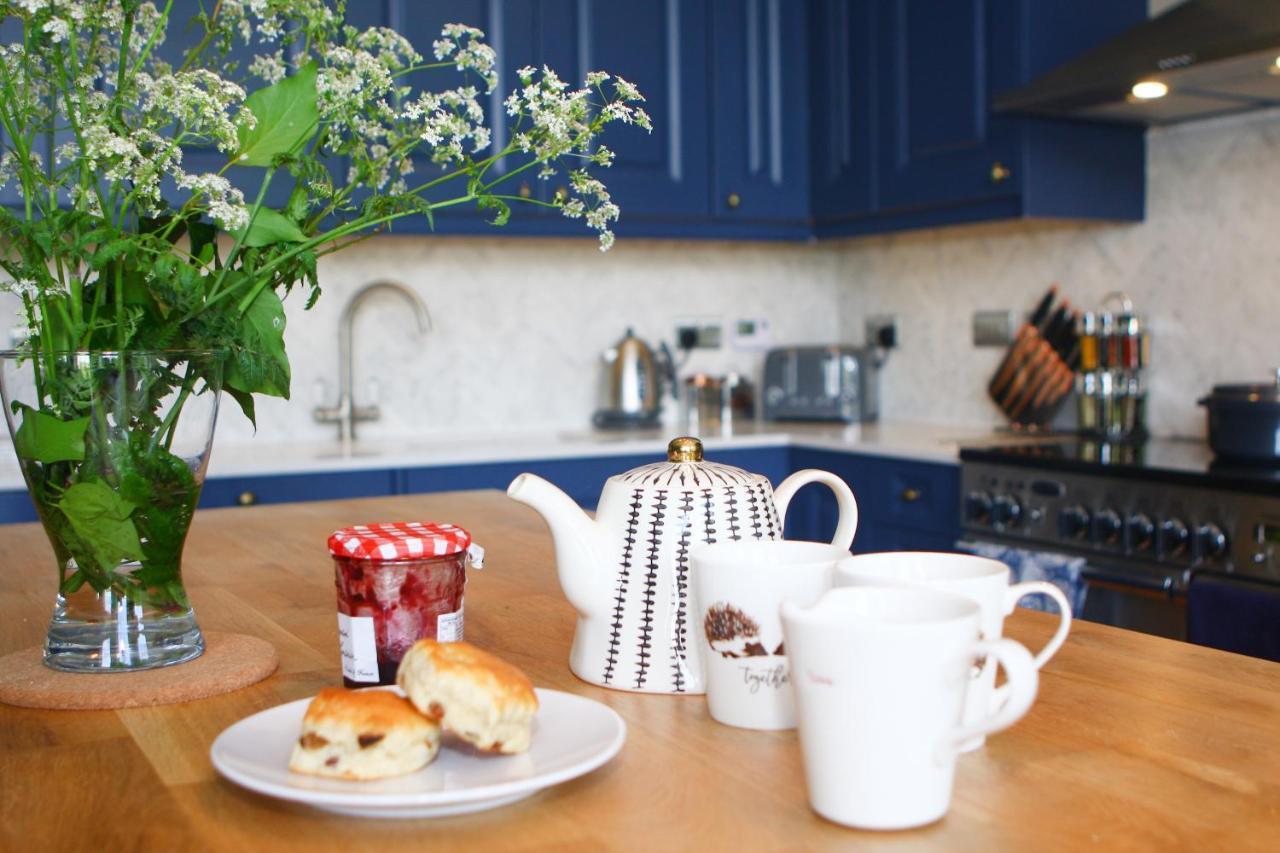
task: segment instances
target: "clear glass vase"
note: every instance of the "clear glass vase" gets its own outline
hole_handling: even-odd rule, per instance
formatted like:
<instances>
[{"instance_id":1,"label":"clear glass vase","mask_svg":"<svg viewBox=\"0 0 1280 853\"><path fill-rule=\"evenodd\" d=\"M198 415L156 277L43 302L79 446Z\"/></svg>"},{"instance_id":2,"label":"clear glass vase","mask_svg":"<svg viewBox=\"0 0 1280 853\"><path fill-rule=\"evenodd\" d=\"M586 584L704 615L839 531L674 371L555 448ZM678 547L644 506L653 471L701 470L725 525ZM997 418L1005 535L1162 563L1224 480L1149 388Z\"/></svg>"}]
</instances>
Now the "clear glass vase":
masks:
<instances>
[{"instance_id":1,"label":"clear glass vase","mask_svg":"<svg viewBox=\"0 0 1280 853\"><path fill-rule=\"evenodd\" d=\"M179 663L199 656L204 642L181 578L182 551L206 472L221 387L223 352L171 351L32 353L0 353L0 384L10 436L32 500L51 543L57 563L57 593L43 658L51 668L76 672L131 671Z\"/></svg>"}]
</instances>

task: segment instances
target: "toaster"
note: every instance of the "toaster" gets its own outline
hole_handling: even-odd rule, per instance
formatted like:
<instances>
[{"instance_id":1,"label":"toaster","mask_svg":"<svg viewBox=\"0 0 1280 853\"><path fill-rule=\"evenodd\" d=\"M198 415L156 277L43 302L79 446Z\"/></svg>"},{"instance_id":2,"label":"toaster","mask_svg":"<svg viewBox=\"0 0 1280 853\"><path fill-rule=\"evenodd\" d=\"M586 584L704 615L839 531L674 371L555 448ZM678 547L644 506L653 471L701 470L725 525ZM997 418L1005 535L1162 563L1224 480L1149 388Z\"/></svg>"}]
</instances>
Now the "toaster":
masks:
<instances>
[{"instance_id":1,"label":"toaster","mask_svg":"<svg viewBox=\"0 0 1280 853\"><path fill-rule=\"evenodd\" d=\"M853 423L877 420L878 414L878 388L877 365L871 349L832 345L788 347L770 350L765 357L762 393L764 419L769 420L797 420Z\"/></svg>"}]
</instances>

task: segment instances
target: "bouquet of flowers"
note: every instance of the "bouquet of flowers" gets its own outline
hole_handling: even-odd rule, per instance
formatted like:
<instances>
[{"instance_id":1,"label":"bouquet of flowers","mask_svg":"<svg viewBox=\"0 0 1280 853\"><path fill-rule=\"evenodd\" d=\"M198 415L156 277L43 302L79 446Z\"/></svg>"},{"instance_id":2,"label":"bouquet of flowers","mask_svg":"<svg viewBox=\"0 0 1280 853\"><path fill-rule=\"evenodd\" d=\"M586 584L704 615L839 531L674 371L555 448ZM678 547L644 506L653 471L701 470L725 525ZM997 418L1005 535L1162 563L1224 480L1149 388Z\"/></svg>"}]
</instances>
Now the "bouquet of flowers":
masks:
<instances>
[{"instance_id":1,"label":"bouquet of flowers","mask_svg":"<svg viewBox=\"0 0 1280 853\"><path fill-rule=\"evenodd\" d=\"M88 587L148 606L187 608L178 570L180 551L203 478L203 454L177 454L174 444L182 411L224 389L253 420L255 394L288 397L290 380L282 299L295 287L304 291L307 307L320 295L316 262L414 215L433 220L449 208L476 205L496 226L506 223L516 203L552 206L598 233L602 251L610 247L619 210L593 172L613 159L597 137L613 121L651 129L639 92L628 81L597 71L575 88L547 68L522 68L505 102L506 144L496 151L481 99L497 86L496 57L477 28L452 23L422 52L391 29L346 26L343 0L202 0L192 20L176 20L175 0L18 0L0 3L0 21L13 39L0 47L0 189L16 190L17 205L0 208L0 265L11 280L2 286L19 295L30 335L24 348L9 356L35 379L28 400L6 393L6 412L31 493L59 557L62 595ZM568 190L545 203L507 191L503 184L530 169L543 179L565 169ZM435 69L458 85L422 90L411 86ZM170 33L185 39L181 47L165 43Z\"/></svg>"}]
</instances>

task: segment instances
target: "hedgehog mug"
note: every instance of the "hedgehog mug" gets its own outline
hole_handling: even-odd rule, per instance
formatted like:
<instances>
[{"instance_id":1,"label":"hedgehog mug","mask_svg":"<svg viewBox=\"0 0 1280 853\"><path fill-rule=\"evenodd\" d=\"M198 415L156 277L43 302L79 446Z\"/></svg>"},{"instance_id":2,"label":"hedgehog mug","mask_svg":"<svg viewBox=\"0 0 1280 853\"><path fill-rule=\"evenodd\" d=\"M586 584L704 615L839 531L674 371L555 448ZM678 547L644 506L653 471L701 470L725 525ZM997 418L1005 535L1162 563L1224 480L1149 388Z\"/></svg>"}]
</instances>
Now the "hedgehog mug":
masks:
<instances>
[{"instance_id":1,"label":"hedgehog mug","mask_svg":"<svg viewBox=\"0 0 1280 853\"><path fill-rule=\"evenodd\" d=\"M857 528L857 504L847 484L834 474L816 470L797 471L773 489L767 477L727 465L704 461L702 444L696 438L678 438L669 443L667 460L645 465L607 479L593 520L556 486L528 472L513 480L507 494L541 513L553 534L559 583L578 615L570 660L571 671L586 682L616 689L657 693L704 693L702 663L692 632L700 629L692 598L690 554L700 544L781 539L787 506L800 486L816 482L829 486L836 496L841 516L832 542L846 554Z\"/></svg>"},{"instance_id":2,"label":"hedgehog mug","mask_svg":"<svg viewBox=\"0 0 1280 853\"><path fill-rule=\"evenodd\" d=\"M806 608L816 603L831 587L836 564L849 553L838 545L790 540L727 543L701 546L692 551L692 562L698 619L694 626L703 655L708 707L711 717L724 724L753 729L787 729L796 727L796 713L789 664L784 647L780 608L785 600Z\"/></svg>"}]
</instances>

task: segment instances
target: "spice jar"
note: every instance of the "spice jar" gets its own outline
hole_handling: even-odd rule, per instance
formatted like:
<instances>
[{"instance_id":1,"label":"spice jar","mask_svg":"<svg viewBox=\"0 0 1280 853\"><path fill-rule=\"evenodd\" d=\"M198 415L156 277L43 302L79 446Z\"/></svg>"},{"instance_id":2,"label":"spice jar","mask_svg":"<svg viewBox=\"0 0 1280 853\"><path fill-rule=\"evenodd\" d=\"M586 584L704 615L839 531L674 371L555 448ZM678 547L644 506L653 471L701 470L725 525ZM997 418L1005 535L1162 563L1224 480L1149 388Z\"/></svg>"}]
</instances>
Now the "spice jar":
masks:
<instances>
[{"instance_id":1,"label":"spice jar","mask_svg":"<svg viewBox=\"0 0 1280 853\"><path fill-rule=\"evenodd\" d=\"M353 526L333 532L327 546L334 561L340 644L344 682L349 687L394 683L399 661L413 644L424 637L449 642L463 639L463 600L467 562L482 569L483 550L472 543L470 534L462 528L444 523L402 522Z\"/></svg>"}]
</instances>

